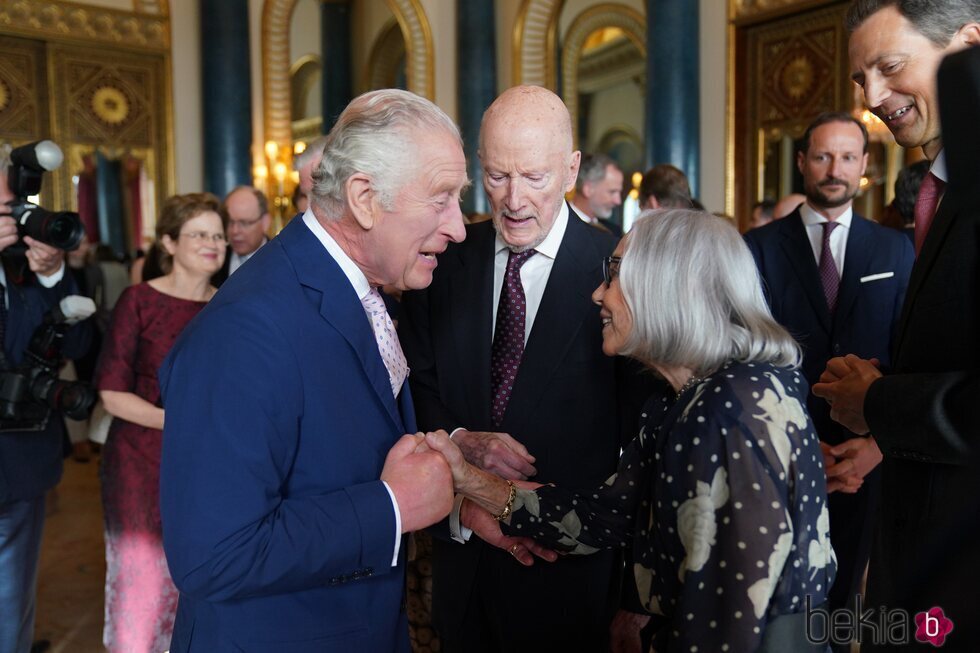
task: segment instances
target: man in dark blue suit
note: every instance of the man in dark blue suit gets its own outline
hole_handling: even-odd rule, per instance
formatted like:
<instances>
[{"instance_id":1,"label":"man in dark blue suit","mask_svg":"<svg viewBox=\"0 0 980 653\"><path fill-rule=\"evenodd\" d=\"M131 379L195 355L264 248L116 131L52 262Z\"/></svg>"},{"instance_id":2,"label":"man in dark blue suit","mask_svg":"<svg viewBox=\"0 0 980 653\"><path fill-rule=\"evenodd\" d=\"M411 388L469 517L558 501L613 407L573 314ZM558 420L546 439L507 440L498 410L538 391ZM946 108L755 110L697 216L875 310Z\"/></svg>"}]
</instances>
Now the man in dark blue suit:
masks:
<instances>
[{"instance_id":1,"label":"man in dark blue suit","mask_svg":"<svg viewBox=\"0 0 980 653\"><path fill-rule=\"evenodd\" d=\"M56 485L61 478L65 436L63 422L59 415L53 413L42 430L26 432L0 432L0 652L29 650L34 629L35 591L45 509L45 493ZM4 305L0 317L0 341L7 367L19 366L32 335L46 313L75 288L71 275L66 275L62 251L25 236L26 259L4 257L0 270L0 300ZM0 151L0 252L18 242L18 230L6 203L14 199L8 184L9 149L5 145ZM89 325L84 323L71 329L66 336L63 353L72 358L84 355L90 341Z\"/></svg>"},{"instance_id":2,"label":"man in dark blue suit","mask_svg":"<svg viewBox=\"0 0 980 653\"><path fill-rule=\"evenodd\" d=\"M415 421L404 358L377 290L386 283L405 290L429 285L439 252L465 237L458 197L468 182L459 133L452 121L430 102L404 91L384 90L355 98L333 128L317 171L310 210L292 222L223 285L219 293L184 332L160 371L166 413L161 476L161 508L167 561L180 596L171 651L372 652L408 650L402 534L431 524L448 515L453 498L448 467L437 453L416 450Z\"/></svg>"},{"instance_id":3,"label":"man in dark blue suit","mask_svg":"<svg viewBox=\"0 0 980 653\"><path fill-rule=\"evenodd\" d=\"M803 372L811 385L817 381L830 358L848 353L875 359L887 367L893 329L899 315L914 257L910 242L899 233L855 215L851 207L867 164L868 133L862 124L847 113L829 113L819 116L807 129L796 161L803 177L806 202L785 218L749 232L745 237L758 265L774 317L800 341L804 352ZM873 438L858 436L830 419L828 403L811 395L807 405L824 447L827 468L832 543L838 558L838 576L830 595L830 609L852 606L868 560L880 479L876 467L882 458Z\"/></svg>"}]
</instances>

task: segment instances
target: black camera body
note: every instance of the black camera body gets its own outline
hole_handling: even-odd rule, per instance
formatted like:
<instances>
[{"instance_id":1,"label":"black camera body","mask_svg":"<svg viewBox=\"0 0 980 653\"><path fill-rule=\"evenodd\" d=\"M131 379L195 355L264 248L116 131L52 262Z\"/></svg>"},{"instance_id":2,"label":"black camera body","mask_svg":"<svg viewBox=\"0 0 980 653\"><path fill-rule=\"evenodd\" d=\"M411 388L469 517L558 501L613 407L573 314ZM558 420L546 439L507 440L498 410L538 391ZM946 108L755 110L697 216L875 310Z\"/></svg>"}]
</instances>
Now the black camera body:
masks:
<instances>
[{"instance_id":1,"label":"black camera body","mask_svg":"<svg viewBox=\"0 0 980 653\"><path fill-rule=\"evenodd\" d=\"M25 235L62 250L69 251L76 249L84 236L84 230L79 215L73 212L51 212L27 200L28 196L40 194L43 172L57 169L63 161L63 155L59 147L49 139L14 148L10 154L11 161L8 170L8 185L15 199L7 203L17 224L21 241L5 249L3 253L18 254L27 249L22 240Z\"/></svg>"},{"instance_id":2,"label":"black camera body","mask_svg":"<svg viewBox=\"0 0 980 653\"><path fill-rule=\"evenodd\" d=\"M57 412L74 419L84 419L90 414L96 398L95 392L88 384L58 379L58 372L63 362L62 351L64 335L71 326L95 312L95 306L91 299L79 296L68 296L46 314L41 324L36 328L20 364L17 368L0 371L0 432L40 431L45 429L52 412Z\"/></svg>"}]
</instances>

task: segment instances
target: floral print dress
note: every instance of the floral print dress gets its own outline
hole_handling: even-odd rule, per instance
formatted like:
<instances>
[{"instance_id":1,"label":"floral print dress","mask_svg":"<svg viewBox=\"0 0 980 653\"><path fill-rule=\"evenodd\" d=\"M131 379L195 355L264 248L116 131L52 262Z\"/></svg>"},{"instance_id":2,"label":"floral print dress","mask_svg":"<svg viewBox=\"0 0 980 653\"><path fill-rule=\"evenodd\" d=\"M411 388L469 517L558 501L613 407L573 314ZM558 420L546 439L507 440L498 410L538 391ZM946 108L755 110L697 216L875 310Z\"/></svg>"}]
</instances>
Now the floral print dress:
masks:
<instances>
[{"instance_id":1,"label":"floral print dress","mask_svg":"<svg viewBox=\"0 0 980 653\"><path fill-rule=\"evenodd\" d=\"M812 607L824 604L837 567L830 541L825 478L818 438L805 408L807 385L798 372L768 364L732 362L677 398L653 399L645 406L641 431L624 452L617 473L591 493L550 486L519 492L506 531L539 539L556 550L579 555L632 543L631 563L640 602L649 613L663 617L654 645L658 651L744 652L757 650L769 619L805 610L807 597Z\"/></svg>"}]
</instances>

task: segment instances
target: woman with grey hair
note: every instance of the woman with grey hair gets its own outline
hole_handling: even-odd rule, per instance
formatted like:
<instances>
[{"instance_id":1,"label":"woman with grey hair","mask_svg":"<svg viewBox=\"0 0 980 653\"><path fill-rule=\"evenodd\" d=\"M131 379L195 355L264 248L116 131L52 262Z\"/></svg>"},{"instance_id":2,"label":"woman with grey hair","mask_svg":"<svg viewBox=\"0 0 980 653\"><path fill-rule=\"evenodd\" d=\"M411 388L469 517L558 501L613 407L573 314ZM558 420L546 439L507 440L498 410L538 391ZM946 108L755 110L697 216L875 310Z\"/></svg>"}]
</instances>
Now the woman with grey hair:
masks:
<instances>
[{"instance_id":1,"label":"woman with grey hair","mask_svg":"<svg viewBox=\"0 0 980 653\"><path fill-rule=\"evenodd\" d=\"M444 454L451 465L457 491L465 496L463 521L487 524L487 511L512 535L529 537L553 549L570 554L588 554L601 548L630 547L638 611L650 615L619 623L653 621L655 651L798 651L825 650L807 641L806 610L824 604L837 565L830 545L825 480L818 440L805 408L806 383L798 372L800 348L769 314L752 257L733 226L704 212L676 209L644 212L604 266L604 282L592 296L601 309L604 353L632 356L666 379L675 392L648 401L639 435L624 451L617 473L590 492L504 480L467 464L444 432L426 434L426 443ZM626 645L619 643L617 650L640 650L639 629ZM512 545L511 554L522 560L528 556L524 543Z\"/></svg>"}]
</instances>

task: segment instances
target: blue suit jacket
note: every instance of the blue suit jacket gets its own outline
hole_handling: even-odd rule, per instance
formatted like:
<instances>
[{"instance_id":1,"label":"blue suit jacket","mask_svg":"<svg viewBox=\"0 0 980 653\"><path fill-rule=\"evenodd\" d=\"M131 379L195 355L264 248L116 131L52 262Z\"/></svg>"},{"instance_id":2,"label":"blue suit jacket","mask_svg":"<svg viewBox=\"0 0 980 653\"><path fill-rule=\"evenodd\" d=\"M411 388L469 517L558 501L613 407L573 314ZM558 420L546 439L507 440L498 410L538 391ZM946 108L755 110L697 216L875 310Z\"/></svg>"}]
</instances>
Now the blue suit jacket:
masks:
<instances>
[{"instance_id":1,"label":"blue suit jacket","mask_svg":"<svg viewBox=\"0 0 980 653\"><path fill-rule=\"evenodd\" d=\"M295 220L227 281L213 300L185 330L159 372L166 413L161 476L161 511L167 560L180 597L171 651L265 651L281 653L320 651L408 651L407 624L403 610L404 551L396 568L391 566L396 534L395 515L389 495L379 478L388 450L403 433L416 430L407 385L396 402L368 319L348 279L302 220Z\"/></svg>"},{"instance_id":2,"label":"blue suit jacket","mask_svg":"<svg viewBox=\"0 0 980 653\"><path fill-rule=\"evenodd\" d=\"M812 247L798 209L785 218L748 232L745 239L755 258L774 317L800 342L804 352L803 373L811 387L818 379L830 358L851 353L864 358L878 358L887 368L894 329L899 317L915 253L907 238L900 233L854 215L849 232L836 312L832 318L826 303ZM831 444L837 444L855 436L830 418L827 402L808 393L808 407L820 439ZM872 278L891 272L891 277Z\"/></svg>"}]
</instances>

